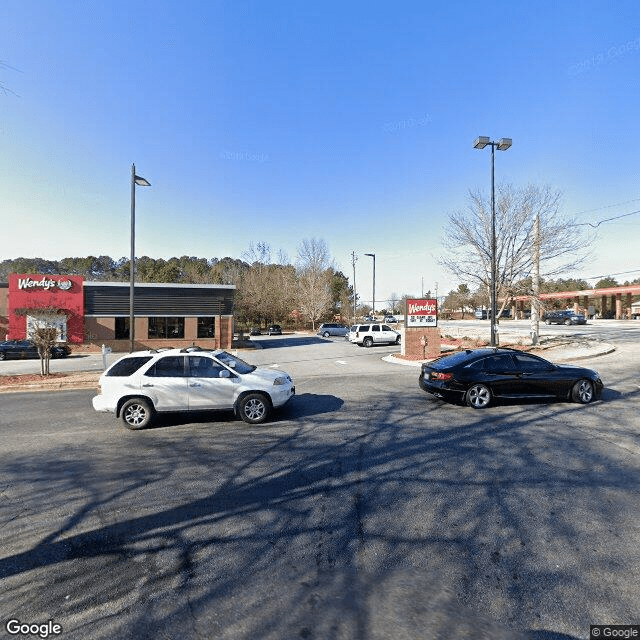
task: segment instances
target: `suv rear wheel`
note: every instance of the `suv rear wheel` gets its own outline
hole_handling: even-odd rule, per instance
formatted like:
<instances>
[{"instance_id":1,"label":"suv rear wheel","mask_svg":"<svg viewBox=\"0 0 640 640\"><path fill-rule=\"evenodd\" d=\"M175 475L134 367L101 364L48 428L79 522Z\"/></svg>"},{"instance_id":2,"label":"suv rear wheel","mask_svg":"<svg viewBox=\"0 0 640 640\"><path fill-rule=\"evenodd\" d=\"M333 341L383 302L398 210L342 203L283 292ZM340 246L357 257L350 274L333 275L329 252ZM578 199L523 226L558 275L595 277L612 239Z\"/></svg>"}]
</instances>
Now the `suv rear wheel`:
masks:
<instances>
[{"instance_id":1,"label":"suv rear wheel","mask_svg":"<svg viewBox=\"0 0 640 640\"><path fill-rule=\"evenodd\" d=\"M367 347L368 348L372 346L373 344L373 339L370 337L368 336L364 338L363 342L363 346Z\"/></svg>"},{"instance_id":2,"label":"suv rear wheel","mask_svg":"<svg viewBox=\"0 0 640 640\"><path fill-rule=\"evenodd\" d=\"M136 430L144 428L149 425L153 416L153 410L151 404L147 400L140 398L134 398L126 401L122 407L120 414L122 420L125 426L132 430Z\"/></svg>"}]
</instances>

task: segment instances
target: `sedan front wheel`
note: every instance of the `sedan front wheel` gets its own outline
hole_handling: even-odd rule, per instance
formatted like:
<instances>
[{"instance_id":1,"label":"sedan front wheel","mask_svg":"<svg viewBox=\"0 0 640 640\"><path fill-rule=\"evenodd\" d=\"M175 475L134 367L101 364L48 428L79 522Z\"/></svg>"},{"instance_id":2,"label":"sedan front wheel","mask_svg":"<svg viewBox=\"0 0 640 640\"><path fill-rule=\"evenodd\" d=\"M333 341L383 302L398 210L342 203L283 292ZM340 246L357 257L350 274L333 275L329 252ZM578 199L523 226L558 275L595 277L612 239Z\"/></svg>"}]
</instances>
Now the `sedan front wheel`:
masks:
<instances>
[{"instance_id":1,"label":"sedan front wheel","mask_svg":"<svg viewBox=\"0 0 640 640\"><path fill-rule=\"evenodd\" d=\"M487 407L491 401L491 392L489 388L482 384L475 384L466 392L465 397L466 404L470 407L478 409Z\"/></svg>"},{"instance_id":2,"label":"sedan front wheel","mask_svg":"<svg viewBox=\"0 0 640 640\"><path fill-rule=\"evenodd\" d=\"M594 399L595 395L593 384L591 381L584 379L575 383L572 390L572 397L573 401L583 404L588 404Z\"/></svg>"}]
</instances>

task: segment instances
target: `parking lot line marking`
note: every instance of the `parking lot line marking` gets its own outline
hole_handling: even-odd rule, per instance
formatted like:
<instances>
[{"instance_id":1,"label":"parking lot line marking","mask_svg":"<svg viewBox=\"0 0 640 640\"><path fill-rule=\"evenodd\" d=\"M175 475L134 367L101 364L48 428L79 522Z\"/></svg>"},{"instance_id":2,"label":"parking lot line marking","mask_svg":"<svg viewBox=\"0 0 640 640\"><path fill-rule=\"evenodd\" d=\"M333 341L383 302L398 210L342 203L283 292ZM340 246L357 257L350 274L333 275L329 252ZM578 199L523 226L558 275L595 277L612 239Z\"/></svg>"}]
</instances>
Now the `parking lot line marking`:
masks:
<instances>
[{"instance_id":1,"label":"parking lot line marking","mask_svg":"<svg viewBox=\"0 0 640 640\"><path fill-rule=\"evenodd\" d=\"M340 361L336 361L337 364L345 365L348 363L345 361L338 360Z\"/></svg>"}]
</instances>

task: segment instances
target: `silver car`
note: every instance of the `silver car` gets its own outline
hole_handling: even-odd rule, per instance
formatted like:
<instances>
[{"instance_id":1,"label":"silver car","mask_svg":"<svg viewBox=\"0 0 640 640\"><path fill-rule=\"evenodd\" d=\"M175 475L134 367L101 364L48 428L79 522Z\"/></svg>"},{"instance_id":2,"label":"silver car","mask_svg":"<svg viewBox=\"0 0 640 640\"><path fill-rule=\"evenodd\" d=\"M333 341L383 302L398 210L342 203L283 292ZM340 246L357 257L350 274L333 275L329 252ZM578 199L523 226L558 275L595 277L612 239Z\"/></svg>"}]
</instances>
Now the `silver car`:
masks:
<instances>
[{"instance_id":1,"label":"silver car","mask_svg":"<svg viewBox=\"0 0 640 640\"><path fill-rule=\"evenodd\" d=\"M349 332L349 328L343 324L335 323L324 323L320 325L317 334L325 338L332 336L337 336L342 337L346 336Z\"/></svg>"}]
</instances>

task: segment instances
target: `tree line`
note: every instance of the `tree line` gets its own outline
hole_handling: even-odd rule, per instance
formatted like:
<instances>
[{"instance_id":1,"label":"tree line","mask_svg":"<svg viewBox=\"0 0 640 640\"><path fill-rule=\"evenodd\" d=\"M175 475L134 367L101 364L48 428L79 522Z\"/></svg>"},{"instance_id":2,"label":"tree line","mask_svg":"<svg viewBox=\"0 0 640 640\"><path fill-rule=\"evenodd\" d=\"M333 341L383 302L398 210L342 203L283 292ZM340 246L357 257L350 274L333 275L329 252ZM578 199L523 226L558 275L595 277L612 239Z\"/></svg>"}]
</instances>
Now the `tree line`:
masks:
<instances>
[{"instance_id":1,"label":"tree line","mask_svg":"<svg viewBox=\"0 0 640 640\"><path fill-rule=\"evenodd\" d=\"M292 263L282 251L274 256L270 245L264 242L252 243L240 258L225 257L220 259L191 256L174 257L166 259L143 256L135 259L135 281L142 283L219 284L236 286L236 320L241 324L267 324L276 322L286 324L310 323L314 329L319 321L338 317L351 318L353 293L346 276L336 268L325 240L313 238L303 240L299 245L296 260ZM22 257L0 261L0 281L7 282L10 273L80 275L91 281L130 282L130 258L115 259L110 256L102 256L68 257L57 260Z\"/></svg>"}]
</instances>

